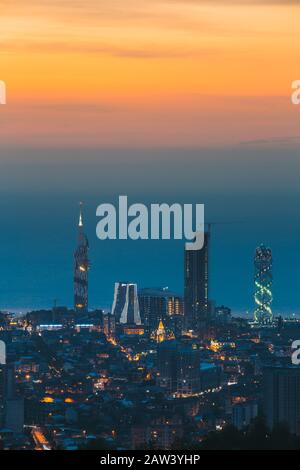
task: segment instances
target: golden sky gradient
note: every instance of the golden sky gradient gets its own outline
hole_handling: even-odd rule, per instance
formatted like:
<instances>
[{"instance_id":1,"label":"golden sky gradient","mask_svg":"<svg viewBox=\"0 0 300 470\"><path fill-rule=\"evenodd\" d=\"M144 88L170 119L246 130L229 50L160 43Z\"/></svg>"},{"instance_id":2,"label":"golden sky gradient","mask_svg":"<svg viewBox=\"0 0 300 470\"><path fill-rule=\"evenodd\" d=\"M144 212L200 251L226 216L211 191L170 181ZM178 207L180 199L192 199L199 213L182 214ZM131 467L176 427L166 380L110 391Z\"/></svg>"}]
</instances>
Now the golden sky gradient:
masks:
<instances>
[{"instance_id":1,"label":"golden sky gradient","mask_svg":"<svg viewBox=\"0 0 300 470\"><path fill-rule=\"evenodd\" d=\"M300 128L299 110L290 106L290 86L292 81L299 78L300 38L300 1L253 0L81 0L0 0L0 79L7 83L8 103L0 112L0 136L2 142L25 145L158 146L193 146L251 144L259 141L265 145L275 141L296 143Z\"/></svg>"}]
</instances>

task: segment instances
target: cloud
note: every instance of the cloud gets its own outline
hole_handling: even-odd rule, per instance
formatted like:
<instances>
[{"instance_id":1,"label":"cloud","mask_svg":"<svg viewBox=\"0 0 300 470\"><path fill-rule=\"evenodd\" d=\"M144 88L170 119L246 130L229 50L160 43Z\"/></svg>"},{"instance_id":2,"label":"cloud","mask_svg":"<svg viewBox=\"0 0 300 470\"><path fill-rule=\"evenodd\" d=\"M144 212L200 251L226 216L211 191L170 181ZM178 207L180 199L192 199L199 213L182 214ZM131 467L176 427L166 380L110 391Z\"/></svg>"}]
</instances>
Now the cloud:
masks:
<instances>
[{"instance_id":1,"label":"cloud","mask_svg":"<svg viewBox=\"0 0 300 470\"><path fill-rule=\"evenodd\" d=\"M300 142L300 135L297 136L289 136L277 138L267 139L258 139L243 141L240 142L241 145L248 146L272 146L277 143L277 146L282 146L294 144L294 145L298 145Z\"/></svg>"},{"instance_id":2,"label":"cloud","mask_svg":"<svg viewBox=\"0 0 300 470\"><path fill-rule=\"evenodd\" d=\"M75 43L67 42L35 41L24 41L16 47L14 42L8 41L0 43L0 48L2 53L15 52L13 51L36 53L51 53L56 54L62 52L66 54L99 54L119 58L148 59L173 59L193 57L207 55L213 52L207 48L203 48L196 51L188 48L173 48L149 46L146 45L139 48L133 48L129 46L125 46L106 44L100 44L88 42L82 42Z\"/></svg>"}]
</instances>

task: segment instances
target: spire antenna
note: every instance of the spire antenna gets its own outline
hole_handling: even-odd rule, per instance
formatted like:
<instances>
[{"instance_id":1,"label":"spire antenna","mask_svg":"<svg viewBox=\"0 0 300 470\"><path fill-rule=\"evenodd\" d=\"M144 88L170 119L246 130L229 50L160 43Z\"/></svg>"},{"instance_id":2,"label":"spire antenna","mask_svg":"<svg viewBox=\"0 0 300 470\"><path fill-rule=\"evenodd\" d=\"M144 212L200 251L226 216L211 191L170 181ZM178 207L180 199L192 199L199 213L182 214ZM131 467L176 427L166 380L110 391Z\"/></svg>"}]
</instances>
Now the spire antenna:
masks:
<instances>
[{"instance_id":1,"label":"spire antenna","mask_svg":"<svg viewBox=\"0 0 300 470\"><path fill-rule=\"evenodd\" d=\"M80 202L79 204L80 208L79 213L79 227L83 227L83 221L82 212L83 202Z\"/></svg>"}]
</instances>

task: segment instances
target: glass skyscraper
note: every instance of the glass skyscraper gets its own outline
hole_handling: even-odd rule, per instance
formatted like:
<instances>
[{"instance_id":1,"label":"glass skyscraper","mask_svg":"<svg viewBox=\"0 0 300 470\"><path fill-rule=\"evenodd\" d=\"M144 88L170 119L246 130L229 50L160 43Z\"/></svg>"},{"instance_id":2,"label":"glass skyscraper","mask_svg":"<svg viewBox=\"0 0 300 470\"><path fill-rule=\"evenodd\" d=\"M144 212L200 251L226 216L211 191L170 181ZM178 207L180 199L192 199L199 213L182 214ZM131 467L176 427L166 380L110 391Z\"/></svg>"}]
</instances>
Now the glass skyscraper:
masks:
<instances>
[{"instance_id":1,"label":"glass skyscraper","mask_svg":"<svg viewBox=\"0 0 300 470\"><path fill-rule=\"evenodd\" d=\"M189 250L185 249L184 270L184 306L185 328L187 330L191 330L197 333L204 330L207 325L209 313L209 232L205 232L204 239L204 247L200 250Z\"/></svg>"}]
</instances>

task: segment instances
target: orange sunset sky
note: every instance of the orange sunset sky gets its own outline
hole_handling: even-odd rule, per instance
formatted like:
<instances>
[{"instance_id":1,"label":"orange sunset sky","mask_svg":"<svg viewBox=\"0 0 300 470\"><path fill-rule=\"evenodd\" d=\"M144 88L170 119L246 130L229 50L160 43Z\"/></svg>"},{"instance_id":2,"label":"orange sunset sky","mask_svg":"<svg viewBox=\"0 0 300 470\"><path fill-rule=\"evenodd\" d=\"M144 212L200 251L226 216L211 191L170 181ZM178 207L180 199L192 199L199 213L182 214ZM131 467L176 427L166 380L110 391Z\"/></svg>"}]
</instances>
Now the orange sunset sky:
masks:
<instances>
[{"instance_id":1,"label":"orange sunset sky","mask_svg":"<svg viewBox=\"0 0 300 470\"><path fill-rule=\"evenodd\" d=\"M157 147L185 147L253 145L298 145L300 141L300 108L290 105L291 81L300 78L299 62L300 52L300 1L252 0L0 0L0 79L7 83L7 106L0 109L0 145L10 146Z\"/></svg>"}]
</instances>

